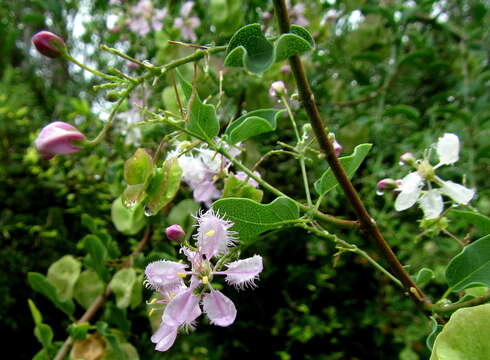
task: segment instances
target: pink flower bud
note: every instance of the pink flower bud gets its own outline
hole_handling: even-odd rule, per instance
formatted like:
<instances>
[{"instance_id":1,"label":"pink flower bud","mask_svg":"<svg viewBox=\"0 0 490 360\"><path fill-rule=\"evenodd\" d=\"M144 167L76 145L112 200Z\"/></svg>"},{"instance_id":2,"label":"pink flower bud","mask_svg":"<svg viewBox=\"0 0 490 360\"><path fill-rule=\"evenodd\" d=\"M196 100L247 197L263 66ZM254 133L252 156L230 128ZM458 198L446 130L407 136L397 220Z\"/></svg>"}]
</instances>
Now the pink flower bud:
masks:
<instances>
[{"instance_id":1,"label":"pink flower bud","mask_svg":"<svg viewBox=\"0 0 490 360\"><path fill-rule=\"evenodd\" d=\"M342 146L335 140L333 142L333 147L336 155L338 158L342 150Z\"/></svg>"},{"instance_id":2,"label":"pink flower bud","mask_svg":"<svg viewBox=\"0 0 490 360\"><path fill-rule=\"evenodd\" d=\"M85 137L76 127L64 122L53 122L44 127L39 134L35 141L35 146L38 152L44 159L48 160L58 154L67 154L77 152L81 149L73 145L72 146L72 141L81 141L85 139Z\"/></svg>"},{"instance_id":3,"label":"pink flower bud","mask_svg":"<svg viewBox=\"0 0 490 360\"><path fill-rule=\"evenodd\" d=\"M177 242L181 242L184 239L185 233L181 226L177 224L175 224L166 228L165 231L166 235L169 240Z\"/></svg>"},{"instance_id":4,"label":"pink flower bud","mask_svg":"<svg viewBox=\"0 0 490 360\"><path fill-rule=\"evenodd\" d=\"M269 12L264 12L263 14L262 12L262 17L264 21L268 21L268 20L272 19L272 14Z\"/></svg>"},{"instance_id":5,"label":"pink flower bud","mask_svg":"<svg viewBox=\"0 0 490 360\"><path fill-rule=\"evenodd\" d=\"M287 91L287 90L283 81L277 81L272 83L270 88L269 89L269 93L271 97L280 97L284 95Z\"/></svg>"},{"instance_id":6,"label":"pink flower bud","mask_svg":"<svg viewBox=\"0 0 490 360\"><path fill-rule=\"evenodd\" d=\"M38 51L43 55L52 58L57 58L63 55L64 52L66 52L66 46L62 38L48 31L39 31L32 37L32 41Z\"/></svg>"},{"instance_id":7,"label":"pink flower bud","mask_svg":"<svg viewBox=\"0 0 490 360\"><path fill-rule=\"evenodd\" d=\"M378 191L390 190L395 188L398 186L396 181L390 178L386 178L379 181L378 182L376 186Z\"/></svg>"},{"instance_id":8,"label":"pink flower bud","mask_svg":"<svg viewBox=\"0 0 490 360\"><path fill-rule=\"evenodd\" d=\"M290 65L286 64L284 65L280 68L280 71L285 74L289 74L291 72L291 68Z\"/></svg>"},{"instance_id":9,"label":"pink flower bud","mask_svg":"<svg viewBox=\"0 0 490 360\"><path fill-rule=\"evenodd\" d=\"M414 164L416 159L415 159L414 155L410 152L407 152L400 156L400 164L403 165L410 165Z\"/></svg>"}]
</instances>

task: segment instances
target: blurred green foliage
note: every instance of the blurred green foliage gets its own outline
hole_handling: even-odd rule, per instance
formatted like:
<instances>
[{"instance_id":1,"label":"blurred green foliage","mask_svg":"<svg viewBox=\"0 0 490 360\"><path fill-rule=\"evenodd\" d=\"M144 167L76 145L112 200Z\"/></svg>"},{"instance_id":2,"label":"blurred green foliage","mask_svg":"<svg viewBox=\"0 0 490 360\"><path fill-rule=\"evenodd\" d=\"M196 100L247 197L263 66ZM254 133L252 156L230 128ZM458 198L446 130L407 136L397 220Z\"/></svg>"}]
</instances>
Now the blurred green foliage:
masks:
<instances>
[{"instance_id":1,"label":"blurred green foliage","mask_svg":"<svg viewBox=\"0 0 490 360\"><path fill-rule=\"evenodd\" d=\"M169 20L162 31L153 31L143 37L128 30L127 25L135 0L116 6L100 0L68 1L0 0L0 235L0 292L2 296L0 310L2 341L18 359L31 359L41 346L36 337L51 344L49 324L54 334L54 342L64 341L69 321L47 300L28 286L27 272L47 273L51 264L69 254L86 266L95 260L85 257L89 234L106 246L112 269L120 269L120 254L129 254L144 233L120 234L111 222L111 204L124 191L123 165L139 145L154 151L168 130L159 125L140 127L141 139L131 141L134 130L122 116L106 142L96 148L45 162L36 153L32 143L39 129L53 120L72 122L90 138L102 127L101 117L111 105L91 87L99 81L62 62L44 59L34 51L29 39L34 32L46 28L62 36L75 56L104 71L113 66L134 76L142 70L128 68L127 63L97 49L101 43L123 49L131 56L161 64L191 53L188 48L167 44L167 39L179 40L180 33ZM444 234L419 228L420 209L395 213L392 195L376 196L375 183L383 177L402 178L408 171L397 165L399 155L410 150L418 155L446 131L458 134L463 145L458 167L443 168L444 179L466 179L466 184L477 189L477 198L472 204L484 214L490 213L489 187L490 153L490 8L486 0L403 1L338 0L334 1L305 1L305 15L317 47L303 59L323 117L348 155L360 142L374 144L353 182L390 243L413 277L424 267L434 270L435 276L423 289L436 300L444 291L444 268L459 249L456 243ZM430 321L415 311L413 304L365 261L348 254L335 259L333 245L299 230L273 232L244 248L245 255L262 254L265 266L256 291L229 293L239 312L235 325L221 329L201 321L196 332L181 336L167 354L156 353L150 341L151 330L143 300L152 296L149 290L136 289L143 297L124 298L116 294L92 322L110 345L113 356L131 352L124 342L129 341L143 359L222 359L254 356L283 359L428 359L425 338L431 330ZM202 21L196 31L200 44L226 44L235 30L247 23L261 23L267 36L276 34L274 24L267 14L272 11L272 4L256 0L238 2L211 0L196 3L194 11ZM289 89L294 89L292 74L279 63L261 77L251 76L241 69L229 68L224 73L222 102L217 115L222 125L248 111L276 106L266 91L272 81L283 80ZM193 195L185 187L174 201L151 219L151 249L134 260L138 274L131 274L131 284L141 283L140 273L148 261L176 257L179 249L165 240L163 228L180 215L172 212L172 206ZM297 162L280 154L263 162L259 170L272 184L296 199L304 199ZM287 121L278 121L278 130L246 142L246 163L253 164L261 155L295 136ZM145 84L143 96L149 108L162 107L162 96L168 109L177 110L169 91L173 79L169 76L155 84ZM211 57L208 71L202 71L199 80L200 97L216 100L223 57ZM321 206L329 213L355 217L338 188L330 192ZM93 298L101 292L92 272L83 271L86 283L68 285L83 308L91 301L81 291L91 282ZM462 238L476 239L479 231L457 216L450 219L450 230ZM340 231L342 238L354 242L380 261L368 240L354 232ZM324 161L314 158L307 164L312 184L326 169ZM155 8L169 6L171 17L179 16L180 1L153 1ZM31 298L42 315L33 336L34 324L26 301ZM126 104L127 117L141 116ZM307 121L303 110L297 111L300 123ZM264 204L274 199L264 192ZM74 315L78 318L84 311L78 306ZM185 203L184 213L195 206ZM190 230L192 221L181 219Z\"/></svg>"}]
</instances>

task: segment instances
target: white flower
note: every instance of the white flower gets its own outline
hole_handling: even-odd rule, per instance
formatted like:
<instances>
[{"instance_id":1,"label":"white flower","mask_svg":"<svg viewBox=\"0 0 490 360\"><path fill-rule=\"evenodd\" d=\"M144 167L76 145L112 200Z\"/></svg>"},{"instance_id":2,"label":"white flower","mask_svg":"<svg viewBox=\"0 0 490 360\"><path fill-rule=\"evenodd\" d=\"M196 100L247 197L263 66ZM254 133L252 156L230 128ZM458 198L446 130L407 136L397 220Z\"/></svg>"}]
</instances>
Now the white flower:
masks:
<instances>
[{"instance_id":1,"label":"white flower","mask_svg":"<svg viewBox=\"0 0 490 360\"><path fill-rule=\"evenodd\" d=\"M410 173L403 178L401 184L398 189L400 192L395 202L395 209L398 211L406 210L418 202L424 213L424 218L429 219L434 219L440 216L443 210L443 200L441 195L445 195L452 199L455 203L466 205L474 197L475 191L464 186L450 181L445 181L435 175L434 171L441 166L453 164L459 159L459 139L455 134L447 133L438 139L436 146L436 151L439 159L439 163L433 167L425 160L419 163L417 171ZM429 190L423 191L424 184L428 184ZM434 184L439 187L434 189L431 187Z\"/></svg>"}]
</instances>

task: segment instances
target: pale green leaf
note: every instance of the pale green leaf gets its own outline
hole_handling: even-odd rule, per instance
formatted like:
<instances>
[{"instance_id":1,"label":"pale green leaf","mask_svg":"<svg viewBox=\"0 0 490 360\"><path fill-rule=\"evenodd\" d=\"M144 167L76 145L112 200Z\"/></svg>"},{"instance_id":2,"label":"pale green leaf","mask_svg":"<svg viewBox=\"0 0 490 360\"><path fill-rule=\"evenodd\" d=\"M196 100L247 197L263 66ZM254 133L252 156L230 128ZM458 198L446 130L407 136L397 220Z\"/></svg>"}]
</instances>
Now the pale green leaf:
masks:
<instances>
[{"instance_id":1,"label":"pale green leaf","mask_svg":"<svg viewBox=\"0 0 490 360\"><path fill-rule=\"evenodd\" d=\"M30 285L34 290L39 292L49 299L56 307L68 315L72 315L75 309L75 305L72 300L62 300L59 298L58 291L54 285L43 275L39 273L33 272L28 272L28 281Z\"/></svg>"},{"instance_id":2,"label":"pale green leaf","mask_svg":"<svg viewBox=\"0 0 490 360\"><path fill-rule=\"evenodd\" d=\"M432 351L435 340L439 333L442 331L443 327L442 325L438 324L434 317L431 317L431 324L432 328L431 333L427 336L426 341L426 346Z\"/></svg>"},{"instance_id":3,"label":"pale green leaf","mask_svg":"<svg viewBox=\"0 0 490 360\"><path fill-rule=\"evenodd\" d=\"M275 49L275 61L278 62L286 59L291 56L301 54L305 52L309 51L313 49L312 45L306 40L300 36L291 33L287 33L281 35L276 44Z\"/></svg>"},{"instance_id":4,"label":"pale green leaf","mask_svg":"<svg viewBox=\"0 0 490 360\"><path fill-rule=\"evenodd\" d=\"M43 317L42 319L42 315L40 312L37 308L34 302L30 299L28 299L28 304L33 318L36 325L42 323Z\"/></svg>"},{"instance_id":5,"label":"pale green leaf","mask_svg":"<svg viewBox=\"0 0 490 360\"><path fill-rule=\"evenodd\" d=\"M153 177L147 190L148 200L144 210L146 215L155 215L167 204L174 199L180 187L182 174L182 170L180 167L176 158L170 158L165 161L162 168L157 168L154 172Z\"/></svg>"},{"instance_id":6,"label":"pale green leaf","mask_svg":"<svg viewBox=\"0 0 490 360\"><path fill-rule=\"evenodd\" d=\"M119 270L114 276L110 283L112 290L115 295L116 299L116 306L122 309L127 308L130 304L134 286L136 281L136 271L132 268L128 268Z\"/></svg>"},{"instance_id":7,"label":"pale green leaf","mask_svg":"<svg viewBox=\"0 0 490 360\"><path fill-rule=\"evenodd\" d=\"M85 250L88 254L85 260L85 264L89 267L96 271L102 280L107 281L108 274L107 269L105 266L105 261L107 257L107 249L104 245L100 238L94 235L86 235L82 240L83 246Z\"/></svg>"},{"instance_id":8,"label":"pale green leaf","mask_svg":"<svg viewBox=\"0 0 490 360\"><path fill-rule=\"evenodd\" d=\"M100 278L95 271L89 269L82 272L74 286L74 290L73 294L74 298L83 308L88 309L97 297L103 293L104 289L104 282Z\"/></svg>"},{"instance_id":9,"label":"pale green leaf","mask_svg":"<svg viewBox=\"0 0 490 360\"><path fill-rule=\"evenodd\" d=\"M81 263L72 256L70 255L66 255L60 259L52 264L49 268L47 274L47 279L57 288L59 296L61 300L71 299L73 295L73 288L80 274L81 270Z\"/></svg>"},{"instance_id":10,"label":"pale green leaf","mask_svg":"<svg viewBox=\"0 0 490 360\"><path fill-rule=\"evenodd\" d=\"M490 343L487 336L490 332L490 304L484 304L478 306L459 309L451 315L450 319L439 334L434 342L432 354L429 360L486 360L490 359Z\"/></svg>"},{"instance_id":11,"label":"pale green leaf","mask_svg":"<svg viewBox=\"0 0 490 360\"><path fill-rule=\"evenodd\" d=\"M248 198L260 203L262 199L263 195L263 191L260 190L247 183L240 180L234 176L230 174L225 181L222 198Z\"/></svg>"},{"instance_id":12,"label":"pale green leaf","mask_svg":"<svg viewBox=\"0 0 490 360\"><path fill-rule=\"evenodd\" d=\"M118 197L113 203L111 209L111 217L115 227L120 232L126 235L133 235L138 233L146 224L147 220L144 215L143 208L140 204L131 208L128 208L123 205L122 198Z\"/></svg>"},{"instance_id":13,"label":"pale green leaf","mask_svg":"<svg viewBox=\"0 0 490 360\"><path fill-rule=\"evenodd\" d=\"M153 162L152 158L145 150L140 148L125 162L124 169L124 178L125 182L129 185L143 184L151 174L153 167Z\"/></svg>"}]
</instances>

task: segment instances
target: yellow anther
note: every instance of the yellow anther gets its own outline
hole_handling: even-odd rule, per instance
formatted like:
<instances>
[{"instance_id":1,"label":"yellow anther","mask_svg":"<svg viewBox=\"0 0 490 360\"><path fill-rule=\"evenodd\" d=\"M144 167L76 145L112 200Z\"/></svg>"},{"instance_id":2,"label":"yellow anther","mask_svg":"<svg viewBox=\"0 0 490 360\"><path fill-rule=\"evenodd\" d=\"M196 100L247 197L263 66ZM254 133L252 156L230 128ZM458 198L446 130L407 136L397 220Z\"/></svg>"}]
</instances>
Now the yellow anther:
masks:
<instances>
[{"instance_id":1,"label":"yellow anther","mask_svg":"<svg viewBox=\"0 0 490 360\"><path fill-rule=\"evenodd\" d=\"M182 278L186 277L186 274L184 272L180 272L176 274L177 276Z\"/></svg>"},{"instance_id":2,"label":"yellow anther","mask_svg":"<svg viewBox=\"0 0 490 360\"><path fill-rule=\"evenodd\" d=\"M208 276L204 276L201 280L203 284L208 284L209 281Z\"/></svg>"},{"instance_id":3,"label":"yellow anther","mask_svg":"<svg viewBox=\"0 0 490 360\"><path fill-rule=\"evenodd\" d=\"M205 232L205 236L209 237L213 236L216 232L215 230L212 230L208 231L206 234Z\"/></svg>"},{"instance_id":4,"label":"yellow anther","mask_svg":"<svg viewBox=\"0 0 490 360\"><path fill-rule=\"evenodd\" d=\"M147 303L150 305L151 305L157 302L157 298L153 298L152 300Z\"/></svg>"},{"instance_id":5,"label":"yellow anther","mask_svg":"<svg viewBox=\"0 0 490 360\"><path fill-rule=\"evenodd\" d=\"M153 307L152 310L151 308L148 315L150 318L155 310Z\"/></svg>"}]
</instances>

